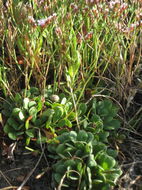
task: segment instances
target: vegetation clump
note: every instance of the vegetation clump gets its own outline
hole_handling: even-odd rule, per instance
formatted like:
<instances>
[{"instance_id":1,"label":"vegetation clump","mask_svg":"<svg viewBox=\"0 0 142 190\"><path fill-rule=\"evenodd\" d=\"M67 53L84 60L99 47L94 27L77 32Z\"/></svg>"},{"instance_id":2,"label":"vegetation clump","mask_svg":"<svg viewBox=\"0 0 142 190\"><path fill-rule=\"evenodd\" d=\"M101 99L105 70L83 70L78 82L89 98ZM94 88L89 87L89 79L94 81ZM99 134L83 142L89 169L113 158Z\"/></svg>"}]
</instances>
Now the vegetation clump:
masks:
<instances>
[{"instance_id":1,"label":"vegetation clump","mask_svg":"<svg viewBox=\"0 0 142 190\"><path fill-rule=\"evenodd\" d=\"M142 111L141 90L142 82L141 49L142 5L141 0L134 1L132 0L69 0L46 0L23 0L2 0L0 3L0 112L0 144L7 150L15 151L9 143L22 141L24 146L30 150L39 147L43 150L43 145L48 153L45 157L49 162L50 167L52 171L51 188L65 189L90 190L108 190L115 185L124 168L120 169L117 161L126 160L130 161L126 156L133 154L131 162L137 159L137 155L142 155L138 148L138 152L134 151L120 154L125 135L132 142L131 136L139 140L141 137L136 135L141 134ZM134 173L130 167L126 173L131 172L129 189L135 185L131 181L136 182L140 179L135 177ZM141 144L138 141L137 146Z\"/></svg>"}]
</instances>

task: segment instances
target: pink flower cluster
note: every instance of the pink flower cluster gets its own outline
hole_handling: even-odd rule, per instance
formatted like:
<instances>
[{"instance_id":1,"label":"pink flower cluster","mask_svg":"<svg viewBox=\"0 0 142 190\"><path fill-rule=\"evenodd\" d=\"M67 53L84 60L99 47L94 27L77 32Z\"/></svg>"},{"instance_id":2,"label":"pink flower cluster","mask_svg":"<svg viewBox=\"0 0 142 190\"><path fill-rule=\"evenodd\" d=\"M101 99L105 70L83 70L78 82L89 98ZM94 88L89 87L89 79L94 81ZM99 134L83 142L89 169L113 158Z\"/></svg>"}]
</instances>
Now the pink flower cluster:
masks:
<instances>
[{"instance_id":1,"label":"pink flower cluster","mask_svg":"<svg viewBox=\"0 0 142 190\"><path fill-rule=\"evenodd\" d=\"M47 26L49 24L54 20L55 20L57 16L55 12L54 14L46 18L42 19L36 20L31 16L28 17L28 22L34 26L41 26L43 28Z\"/></svg>"}]
</instances>

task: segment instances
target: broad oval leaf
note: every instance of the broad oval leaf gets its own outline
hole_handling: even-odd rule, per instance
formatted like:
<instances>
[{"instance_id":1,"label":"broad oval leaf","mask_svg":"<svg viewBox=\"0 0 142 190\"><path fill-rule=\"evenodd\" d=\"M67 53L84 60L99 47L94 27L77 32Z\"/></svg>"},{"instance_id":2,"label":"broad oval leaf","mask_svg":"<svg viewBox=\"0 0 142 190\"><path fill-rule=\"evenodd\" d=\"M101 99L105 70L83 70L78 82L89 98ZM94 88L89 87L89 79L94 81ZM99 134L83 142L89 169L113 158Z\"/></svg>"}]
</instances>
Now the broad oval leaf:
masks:
<instances>
[{"instance_id":1,"label":"broad oval leaf","mask_svg":"<svg viewBox=\"0 0 142 190\"><path fill-rule=\"evenodd\" d=\"M105 170L109 170L113 168L116 164L116 162L114 158L110 156L107 155L107 153L104 153L100 154L97 158L97 160L101 167Z\"/></svg>"},{"instance_id":2,"label":"broad oval leaf","mask_svg":"<svg viewBox=\"0 0 142 190\"><path fill-rule=\"evenodd\" d=\"M28 105L30 101L29 98L25 98L24 97L23 104L24 109L28 110Z\"/></svg>"}]
</instances>

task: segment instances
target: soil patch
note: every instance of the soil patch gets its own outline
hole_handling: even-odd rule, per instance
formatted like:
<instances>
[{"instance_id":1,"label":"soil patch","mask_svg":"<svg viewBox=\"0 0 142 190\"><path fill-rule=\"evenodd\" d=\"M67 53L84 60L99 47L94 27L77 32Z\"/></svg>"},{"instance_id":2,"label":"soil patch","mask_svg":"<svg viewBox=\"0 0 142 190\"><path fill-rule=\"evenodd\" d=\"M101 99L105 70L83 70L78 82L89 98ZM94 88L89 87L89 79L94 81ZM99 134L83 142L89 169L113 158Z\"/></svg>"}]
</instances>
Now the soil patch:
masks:
<instances>
[{"instance_id":1,"label":"soil patch","mask_svg":"<svg viewBox=\"0 0 142 190\"><path fill-rule=\"evenodd\" d=\"M23 190L51 190L51 181L50 176L51 178L51 173L49 165L45 155L45 153L35 155L29 151L23 149L23 148L21 149L15 150L14 154L14 158L7 158L7 155L5 156L2 155L2 151L1 150L0 161L1 159L0 166L0 189L8 189L15 190L23 184Z\"/></svg>"}]
</instances>

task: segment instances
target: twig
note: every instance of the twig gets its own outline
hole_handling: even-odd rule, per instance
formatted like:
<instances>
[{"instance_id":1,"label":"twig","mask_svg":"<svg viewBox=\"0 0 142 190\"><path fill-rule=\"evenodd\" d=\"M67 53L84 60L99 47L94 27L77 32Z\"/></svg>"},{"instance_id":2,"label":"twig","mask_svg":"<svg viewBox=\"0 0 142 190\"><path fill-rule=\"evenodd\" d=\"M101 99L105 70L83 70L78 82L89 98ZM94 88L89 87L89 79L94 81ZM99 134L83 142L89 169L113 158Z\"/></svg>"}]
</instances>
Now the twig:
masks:
<instances>
[{"instance_id":1,"label":"twig","mask_svg":"<svg viewBox=\"0 0 142 190\"><path fill-rule=\"evenodd\" d=\"M12 186L10 182L9 182L7 178L0 169L0 173L8 184L11 186ZM1 190L1 189L0 188L0 190Z\"/></svg>"},{"instance_id":2,"label":"twig","mask_svg":"<svg viewBox=\"0 0 142 190\"><path fill-rule=\"evenodd\" d=\"M7 190L12 189L13 190L18 188L18 186L10 186L2 188L0 190ZM28 190L27 186L26 186L21 189L23 190Z\"/></svg>"}]
</instances>

